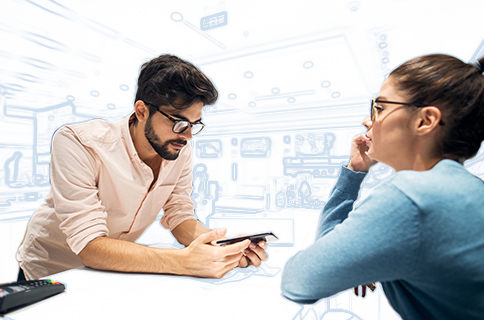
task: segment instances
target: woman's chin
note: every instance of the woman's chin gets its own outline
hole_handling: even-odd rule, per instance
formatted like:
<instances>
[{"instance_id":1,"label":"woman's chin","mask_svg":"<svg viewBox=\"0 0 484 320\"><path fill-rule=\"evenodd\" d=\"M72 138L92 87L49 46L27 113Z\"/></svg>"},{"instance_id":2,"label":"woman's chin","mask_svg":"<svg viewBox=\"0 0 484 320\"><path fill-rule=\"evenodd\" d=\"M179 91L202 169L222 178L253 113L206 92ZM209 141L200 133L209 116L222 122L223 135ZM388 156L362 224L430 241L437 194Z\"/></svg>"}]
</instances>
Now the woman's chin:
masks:
<instances>
[{"instance_id":1,"label":"woman's chin","mask_svg":"<svg viewBox=\"0 0 484 320\"><path fill-rule=\"evenodd\" d=\"M366 152L368 153L366 153L369 158L374 161L378 161L375 157L377 156L374 153L372 148L371 148Z\"/></svg>"}]
</instances>

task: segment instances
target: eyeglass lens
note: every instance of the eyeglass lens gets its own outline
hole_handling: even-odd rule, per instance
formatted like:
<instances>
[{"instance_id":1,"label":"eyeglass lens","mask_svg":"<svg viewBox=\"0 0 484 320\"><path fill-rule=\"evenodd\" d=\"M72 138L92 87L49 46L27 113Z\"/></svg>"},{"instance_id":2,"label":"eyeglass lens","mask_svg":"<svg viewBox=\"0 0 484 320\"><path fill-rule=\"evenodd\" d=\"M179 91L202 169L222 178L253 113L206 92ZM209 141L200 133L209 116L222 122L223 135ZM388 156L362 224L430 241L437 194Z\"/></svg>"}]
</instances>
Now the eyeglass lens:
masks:
<instances>
[{"instance_id":1,"label":"eyeglass lens","mask_svg":"<svg viewBox=\"0 0 484 320\"><path fill-rule=\"evenodd\" d=\"M187 121L180 121L176 123L175 123L173 128L173 132L176 133L181 133L188 129L187 128L191 126L191 133L194 135L198 133L203 129L204 125L200 123L192 124L191 124Z\"/></svg>"},{"instance_id":2,"label":"eyeglass lens","mask_svg":"<svg viewBox=\"0 0 484 320\"><path fill-rule=\"evenodd\" d=\"M375 107L376 101L374 100L371 101L370 113L370 117L371 121L375 121Z\"/></svg>"}]
</instances>

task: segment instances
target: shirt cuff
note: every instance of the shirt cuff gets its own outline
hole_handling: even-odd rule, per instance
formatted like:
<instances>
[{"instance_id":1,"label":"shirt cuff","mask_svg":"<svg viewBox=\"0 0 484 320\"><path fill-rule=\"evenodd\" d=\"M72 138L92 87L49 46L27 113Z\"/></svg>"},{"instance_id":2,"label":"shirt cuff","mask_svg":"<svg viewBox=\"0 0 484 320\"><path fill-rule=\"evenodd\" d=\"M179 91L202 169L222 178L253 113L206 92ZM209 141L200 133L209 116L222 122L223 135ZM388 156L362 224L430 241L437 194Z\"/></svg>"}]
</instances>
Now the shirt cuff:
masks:
<instances>
[{"instance_id":1,"label":"shirt cuff","mask_svg":"<svg viewBox=\"0 0 484 320\"><path fill-rule=\"evenodd\" d=\"M77 255L93 240L99 237L108 236L109 232L106 225L100 224L90 227L89 229L85 230L81 233L71 237L67 237L66 241L69 246L73 252Z\"/></svg>"}]
</instances>

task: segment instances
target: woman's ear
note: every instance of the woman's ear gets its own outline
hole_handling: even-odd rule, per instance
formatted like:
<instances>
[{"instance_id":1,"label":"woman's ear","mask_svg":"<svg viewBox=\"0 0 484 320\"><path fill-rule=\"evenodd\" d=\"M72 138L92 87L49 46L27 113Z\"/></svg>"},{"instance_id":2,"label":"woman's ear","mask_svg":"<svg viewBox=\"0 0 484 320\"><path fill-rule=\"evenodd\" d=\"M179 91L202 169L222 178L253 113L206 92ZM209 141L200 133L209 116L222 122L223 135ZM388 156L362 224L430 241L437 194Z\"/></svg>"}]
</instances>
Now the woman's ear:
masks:
<instances>
[{"instance_id":1,"label":"woman's ear","mask_svg":"<svg viewBox=\"0 0 484 320\"><path fill-rule=\"evenodd\" d=\"M441 122L442 116L440 109L434 106L425 106L427 107L420 108L418 113L416 131L418 135L425 135L430 133L434 131L438 127L440 122Z\"/></svg>"},{"instance_id":2,"label":"woman's ear","mask_svg":"<svg viewBox=\"0 0 484 320\"><path fill-rule=\"evenodd\" d=\"M143 122L147 120L149 117L149 109L147 105L141 100L137 100L134 107L135 115L137 118L139 122Z\"/></svg>"}]
</instances>

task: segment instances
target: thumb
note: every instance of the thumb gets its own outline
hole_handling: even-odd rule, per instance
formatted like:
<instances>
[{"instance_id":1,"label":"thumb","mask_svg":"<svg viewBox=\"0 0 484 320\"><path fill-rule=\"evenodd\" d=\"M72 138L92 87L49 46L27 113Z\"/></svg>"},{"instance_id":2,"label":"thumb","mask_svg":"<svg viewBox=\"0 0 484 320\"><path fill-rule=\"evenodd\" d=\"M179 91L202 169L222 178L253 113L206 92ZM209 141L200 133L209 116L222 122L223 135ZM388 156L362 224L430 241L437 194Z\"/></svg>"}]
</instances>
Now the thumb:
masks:
<instances>
[{"instance_id":1,"label":"thumb","mask_svg":"<svg viewBox=\"0 0 484 320\"><path fill-rule=\"evenodd\" d=\"M203 234L199 236L197 240L205 244L211 243L212 241L221 239L225 234L226 233L226 229L224 228L220 229L216 229L209 232Z\"/></svg>"}]
</instances>

